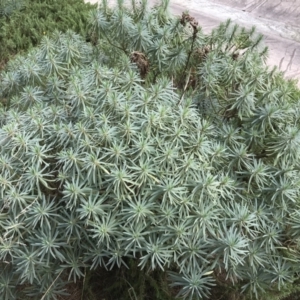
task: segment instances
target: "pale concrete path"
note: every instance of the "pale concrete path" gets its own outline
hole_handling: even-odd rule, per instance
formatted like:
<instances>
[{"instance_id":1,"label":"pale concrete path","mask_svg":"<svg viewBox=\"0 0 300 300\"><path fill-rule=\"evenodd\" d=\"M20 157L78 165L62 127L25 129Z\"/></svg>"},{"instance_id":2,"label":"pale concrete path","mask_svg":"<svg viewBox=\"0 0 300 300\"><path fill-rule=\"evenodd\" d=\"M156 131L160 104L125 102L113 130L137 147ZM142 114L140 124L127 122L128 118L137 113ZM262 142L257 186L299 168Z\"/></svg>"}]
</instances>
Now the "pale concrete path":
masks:
<instances>
[{"instance_id":1,"label":"pale concrete path","mask_svg":"<svg viewBox=\"0 0 300 300\"><path fill-rule=\"evenodd\" d=\"M190 14L197 19L204 32L208 33L214 28L218 26L220 22L230 18L235 22L248 28L255 25L258 31L265 35L265 43L269 48L269 57L267 62L269 66L277 65L280 70L284 71L287 78L295 78L299 80L298 84L300 88L300 0L211 0L170 0L170 11L176 15L180 15L184 10L189 10ZM155 0L149 0L149 5L151 6L158 2ZM87 2L98 3L98 0L84 0Z\"/></svg>"}]
</instances>

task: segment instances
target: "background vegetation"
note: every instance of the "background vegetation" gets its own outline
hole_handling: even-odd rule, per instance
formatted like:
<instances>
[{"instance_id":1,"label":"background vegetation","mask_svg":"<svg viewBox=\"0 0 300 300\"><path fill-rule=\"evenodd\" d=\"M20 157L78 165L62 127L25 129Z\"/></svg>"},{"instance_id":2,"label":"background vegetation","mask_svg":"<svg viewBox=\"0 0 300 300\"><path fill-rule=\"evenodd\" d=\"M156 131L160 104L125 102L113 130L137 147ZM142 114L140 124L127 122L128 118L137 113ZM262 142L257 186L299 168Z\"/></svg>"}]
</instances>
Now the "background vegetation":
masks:
<instances>
[{"instance_id":1,"label":"background vegetation","mask_svg":"<svg viewBox=\"0 0 300 300\"><path fill-rule=\"evenodd\" d=\"M72 284L82 286L81 298L103 297L112 299L173 299L177 296L186 299L215 298L232 299L279 299L298 290L300 219L299 201L300 189L300 169L299 92L294 81L286 81L278 70L265 67L267 49L262 44L262 37L253 29L240 28L229 20L205 36L195 19L186 11L179 18L168 15L168 0L149 10L146 1L125 8L121 0L113 10L103 0L101 7L90 12L88 34L81 35L69 30L43 36L38 47L31 48L26 55L18 55L5 66L0 78L0 293L4 299L62 299L67 291L72 291Z\"/></svg>"},{"instance_id":2,"label":"background vegetation","mask_svg":"<svg viewBox=\"0 0 300 300\"><path fill-rule=\"evenodd\" d=\"M56 29L64 32L69 29L85 37L86 31L87 19L89 11L96 5L87 4L82 0L66 0L62 1L58 0L1 0L0 3L0 55L0 69L11 58L18 53L25 52L31 47L38 45L44 35L50 34Z\"/></svg>"}]
</instances>

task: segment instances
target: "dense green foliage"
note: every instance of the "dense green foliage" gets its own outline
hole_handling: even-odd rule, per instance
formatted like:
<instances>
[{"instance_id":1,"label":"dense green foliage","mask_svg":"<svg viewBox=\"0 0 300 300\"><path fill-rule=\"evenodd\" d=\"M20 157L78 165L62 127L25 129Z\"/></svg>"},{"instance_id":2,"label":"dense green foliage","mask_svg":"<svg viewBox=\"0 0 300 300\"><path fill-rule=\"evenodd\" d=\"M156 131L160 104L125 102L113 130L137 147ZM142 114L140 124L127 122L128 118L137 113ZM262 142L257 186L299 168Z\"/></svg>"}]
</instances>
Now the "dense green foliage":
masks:
<instances>
[{"instance_id":1,"label":"dense green foliage","mask_svg":"<svg viewBox=\"0 0 300 300\"><path fill-rule=\"evenodd\" d=\"M56 29L64 32L69 29L85 36L88 13L94 6L89 4L85 4L83 0L20 0L1 0L0 3L0 54L0 65L5 64L9 58L22 51L27 51L30 47L35 46L39 43L44 35L51 33Z\"/></svg>"},{"instance_id":2,"label":"dense green foliage","mask_svg":"<svg viewBox=\"0 0 300 300\"><path fill-rule=\"evenodd\" d=\"M296 279L300 271L299 254L300 220L299 198L300 194L300 105L300 94L293 81L285 81L281 74L264 66L268 49L261 47L262 37L253 29L247 30L227 22L221 25L208 36L204 35L193 18L187 12L177 19L167 13L168 0L152 10L147 9L145 0L138 7L133 0L131 8L124 8L121 0L113 10L103 1L101 7L90 14L90 43L71 31L54 33L43 38L40 45L25 56L19 56L8 64L7 71L1 74L0 97L2 104L0 123L0 265L0 292L4 299L17 299L24 293L38 299L54 299L61 294L67 280L77 281L91 270L101 267L109 269L138 266L146 275L150 272L167 271L170 287L180 288L178 296L188 299L207 297L213 285L234 287L237 292L263 299L265 290L282 288ZM27 287L15 289L19 285Z\"/></svg>"}]
</instances>

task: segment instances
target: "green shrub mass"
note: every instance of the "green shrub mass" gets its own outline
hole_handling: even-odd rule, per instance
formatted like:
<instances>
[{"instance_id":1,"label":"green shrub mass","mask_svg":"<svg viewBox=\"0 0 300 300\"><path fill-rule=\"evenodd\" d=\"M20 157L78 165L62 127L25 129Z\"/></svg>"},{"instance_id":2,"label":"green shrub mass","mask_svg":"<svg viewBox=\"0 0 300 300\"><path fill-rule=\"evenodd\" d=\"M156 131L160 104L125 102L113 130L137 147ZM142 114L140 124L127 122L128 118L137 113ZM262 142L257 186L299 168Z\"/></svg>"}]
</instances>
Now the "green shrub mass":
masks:
<instances>
[{"instance_id":1,"label":"green shrub mass","mask_svg":"<svg viewBox=\"0 0 300 300\"><path fill-rule=\"evenodd\" d=\"M286 81L280 73L264 65L268 49L262 47L262 38L254 29L248 30L228 22L222 24L209 35L204 35L195 20L186 12L180 18L168 15L168 0L149 10L145 0L125 8L120 0L112 10L103 0L101 7L90 14L90 43L72 31L54 33L44 37L39 45L24 56L18 56L8 64L6 71L1 73L0 92L1 107L0 118L0 293L3 299L20 299L25 294L37 299L58 299L67 281L78 281L91 269L102 267L113 269L136 263L145 274L158 271L167 272L170 288L184 299L205 298L215 288L222 286L229 287L245 297L264 299L264 292L283 288L296 280L300 270L299 253L300 219L299 199L300 193L300 93L293 81ZM71 20L71 12L64 17Z\"/></svg>"},{"instance_id":2,"label":"green shrub mass","mask_svg":"<svg viewBox=\"0 0 300 300\"><path fill-rule=\"evenodd\" d=\"M0 0L0 61L0 67L6 63L8 59L21 52L25 52L30 48L39 44L43 36L51 33L56 29L62 31L70 29L84 36L85 36L87 19L89 11L95 6L89 4L85 4L83 0Z\"/></svg>"}]
</instances>

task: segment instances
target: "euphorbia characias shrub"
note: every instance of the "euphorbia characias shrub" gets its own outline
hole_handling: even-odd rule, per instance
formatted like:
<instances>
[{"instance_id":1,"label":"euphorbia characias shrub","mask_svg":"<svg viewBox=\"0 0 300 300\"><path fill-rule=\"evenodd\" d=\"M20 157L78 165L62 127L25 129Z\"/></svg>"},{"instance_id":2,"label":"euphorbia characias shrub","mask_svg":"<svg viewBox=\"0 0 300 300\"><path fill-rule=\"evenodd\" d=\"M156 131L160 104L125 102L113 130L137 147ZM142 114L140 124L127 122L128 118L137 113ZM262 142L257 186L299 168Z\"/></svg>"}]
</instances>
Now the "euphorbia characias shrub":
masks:
<instances>
[{"instance_id":1,"label":"euphorbia characias shrub","mask_svg":"<svg viewBox=\"0 0 300 300\"><path fill-rule=\"evenodd\" d=\"M260 297L267 289L280 289L287 283L293 282L299 273L299 178L300 137L299 128L299 93L293 81L285 81L279 73L264 66L267 50L260 47L262 38L253 29L247 30L226 22L206 37L188 12L178 18L170 16L167 10L168 0L149 10L145 2L124 6L121 0L112 10L104 0L101 6L90 15L91 44L70 30L64 34L56 32L50 37L45 36L38 47L10 62L6 71L1 74L0 161L0 259L1 263L0 292L4 299L18 299L21 292L39 299L55 299L62 294L66 281L75 281L83 277L85 270L103 267L110 269L126 265L128 258L137 260L140 268L146 271L160 269L168 272L171 287L180 286L179 296L189 300L208 297L213 286L221 282L237 286L240 293Z\"/></svg>"}]
</instances>

